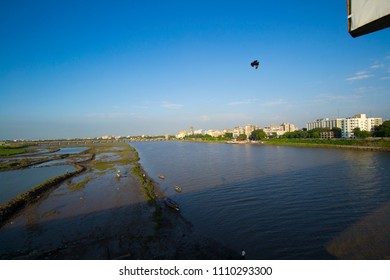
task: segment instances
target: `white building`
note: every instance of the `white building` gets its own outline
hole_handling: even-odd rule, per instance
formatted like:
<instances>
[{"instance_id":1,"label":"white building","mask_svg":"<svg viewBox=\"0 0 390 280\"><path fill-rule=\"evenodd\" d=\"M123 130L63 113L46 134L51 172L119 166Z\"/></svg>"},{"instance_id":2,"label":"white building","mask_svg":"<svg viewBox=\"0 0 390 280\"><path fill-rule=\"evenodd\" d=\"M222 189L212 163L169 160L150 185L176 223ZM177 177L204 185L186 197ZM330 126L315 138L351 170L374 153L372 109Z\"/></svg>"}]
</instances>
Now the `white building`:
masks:
<instances>
[{"instance_id":1,"label":"white building","mask_svg":"<svg viewBox=\"0 0 390 280\"><path fill-rule=\"evenodd\" d=\"M358 127L363 131L373 131L375 126L378 126L382 124L382 118L367 118L365 114L358 114L350 118L343 118L329 119L327 118L323 119L319 119L313 122L307 123L307 129L310 130L317 128L326 128L331 129L336 127L341 129L341 138L354 138L353 130Z\"/></svg>"},{"instance_id":2,"label":"white building","mask_svg":"<svg viewBox=\"0 0 390 280\"><path fill-rule=\"evenodd\" d=\"M313 122L307 123L306 128L307 126L307 130L311 130L317 128L329 128L331 131L331 129L336 127L341 128L343 118L339 118L333 119L326 118L324 119L317 119L317 120Z\"/></svg>"},{"instance_id":3,"label":"white building","mask_svg":"<svg viewBox=\"0 0 390 280\"><path fill-rule=\"evenodd\" d=\"M211 130L207 130L206 133L207 134L213 137L218 137L224 135L223 131L216 130L210 129Z\"/></svg>"},{"instance_id":4,"label":"white building","mask_svg":"<svg viewBox=\"0 0 390 280\"><path fill-rule=\"evenodd\" d=\"M263 131L269 136L271 136L274 134L276 134L278 136L280 136L287 132L292 132L297 130L296 126L292 124L286 122L279 125L271 124L271 125L264 127Z\"/></svg>"},{"instance_id":5,"label":"white building","mask_svg":"<svg viewBox=\"0 0 390 280\"><path fill-rule=\"evenodd\" d=\"M292 124L285 122L281 124L281 126L284 132L293 132L299 129L293 124Z\"/></svg>"},{"instance_id":6,"label":"white building","mask_svg":"<svg viewBox=\"0 0 390 280\"><path fill-rule=\"evenodd\" d=\"M249 124L245 126L244 129L245 134L247 137L248 139L251 136L252 132L258 129L260 129L260 127L256 125L253 125Z\"/></svg>"},{"instance_id":7,"label":"white building","mask_svg":"<svg viewBox=\"0 0 390 280\"><path fill-rule=\"evenodd\" d=\"M187 133L185 130L180 132L176 135L176 138L181 139L183 139L187 134Z\"/></svg>"},{"instance_id":8,"label":"white building","mask_svg":"<svg viewBox=\"0 0 390 280\"><path fill-rule=\"evenodd\" d=\"M202 129L196 129L198 130L194 130L193 134L194 132L194 135L204 135L207 133Z\"/></svg>"},{"instance_id":9,"label":"white building","mask_svg":"<svg viewBox=\"0 0 390 280\"><path fill-rule=\"evenodd\" d=\"M235 127L233 130L233 138L236 138L240 136L238 135L245 134L245 129L242 127Z\"/></svg>"},{"instance_id":10,"label":"white building","mask_svg":"<svg viewBox=\"0 0 390 280\"><path fill-rule=\"evenodd\" d=\"M382 118L368 118L367 119L366 114L358 114L351 118L346 118L342 120L341 127L341 133L343 138L353 138L354 136L353 130L356 128L360 128L361 131L373 131L376 125L377 126L378 126L382 124Z\"/></svg>"}]
</instances>

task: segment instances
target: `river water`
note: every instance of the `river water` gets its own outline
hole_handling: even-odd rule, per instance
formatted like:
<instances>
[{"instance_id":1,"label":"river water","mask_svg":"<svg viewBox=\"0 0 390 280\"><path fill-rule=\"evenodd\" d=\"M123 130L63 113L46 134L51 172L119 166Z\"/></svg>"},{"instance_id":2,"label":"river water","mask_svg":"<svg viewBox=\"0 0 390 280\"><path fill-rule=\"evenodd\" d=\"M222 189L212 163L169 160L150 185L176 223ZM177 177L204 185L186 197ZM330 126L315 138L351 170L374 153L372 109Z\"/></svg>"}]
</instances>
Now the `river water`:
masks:
<instances>
[{"instance_id":1,"label":"river water","mask_svg":"<svg viewBox=\"0 0 390 280\"><path fill-rule=\"evenodd\" d=\"M326 245L345 230L390 201L390 153L338 149L308 148L259 145L239 145L181 142L138 142L131 144L139 153L143 167L159 184L162 190L181 205L181 216L188 220L202 233L239 252L244 248L249 259L330 259L334 258L326 249ZM177 184L183 189L179 194L173 190ZM164 174L166 179L162 180L158 178L158 174Z\"/></svg>"}]
</instances>

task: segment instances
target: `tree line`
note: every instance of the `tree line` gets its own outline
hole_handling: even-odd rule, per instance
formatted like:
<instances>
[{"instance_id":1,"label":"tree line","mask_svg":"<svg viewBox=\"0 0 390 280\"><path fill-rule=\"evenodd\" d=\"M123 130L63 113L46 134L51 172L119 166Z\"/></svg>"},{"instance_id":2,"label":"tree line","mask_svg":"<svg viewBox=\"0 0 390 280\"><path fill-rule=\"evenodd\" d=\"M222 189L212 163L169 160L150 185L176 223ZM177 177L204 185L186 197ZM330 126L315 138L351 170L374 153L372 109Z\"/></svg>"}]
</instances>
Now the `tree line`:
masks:
<instances>
[{"instance_id":1,"label":"tree line","mask_svg":"<svg viewBox=\"0 0 390 280\"><path fill-rule=\"evenodd\" d=\"M280 136L280 138L321 138L321 133L326 132L333 132L333 138L342 138L341 128L336 127L331 129L327 128L317 128L310 130L304 129L292 132L287 132ZM356 138L377 137L390 137L390 120L386 120L382 125L375 126L374 131L364 131L359 128L355 128L353 131ZM195 139L211 141L227 141L233 139L233 133L226 133L223 135L218 137L214 137L210 135L206 134L207 135L197 134L191 135L184 137L187 139ZM276 138L277 136L275 132L270 137L263 129L258 129L253 131L249 137L249 140L259 141L268 138ZM239 141L247 140L247 137L244 133L235 138Z\"/></svg>"},{"instance_id":2,"label":"tree line","mask_svg":"<svg viewBox=\"0 0 390 280\"><path fill-rule=\"evenodd\" d=\"M336 127L331 129L325 128L316 128L308 131L305 129L297 131L292 132L288 132L281 136L283 138L321 138L321 132L333 132L333 138L341 138L341 129ZM353 130L355 138L379 137L390 137L390 120L388 120L379 125L380 126L375 126L373 131L368 131L362 130L358 127Z\"/></svg>"}]
</instances>

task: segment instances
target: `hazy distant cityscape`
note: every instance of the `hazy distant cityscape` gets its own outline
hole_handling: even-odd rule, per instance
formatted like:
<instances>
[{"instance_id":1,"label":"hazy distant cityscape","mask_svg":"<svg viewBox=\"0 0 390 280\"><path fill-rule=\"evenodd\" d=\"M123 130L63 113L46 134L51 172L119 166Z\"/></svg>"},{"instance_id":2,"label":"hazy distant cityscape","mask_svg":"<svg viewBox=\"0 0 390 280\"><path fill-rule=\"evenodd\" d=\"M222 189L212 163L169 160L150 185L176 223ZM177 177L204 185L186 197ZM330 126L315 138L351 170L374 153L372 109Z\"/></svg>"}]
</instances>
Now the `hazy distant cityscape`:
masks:
<instances>
[{"instance_id":1,"label":"hazy distant cityscape","mask_svg":"<svg viewBox=\"0 0 390 280\"><path fill-rule=\"evenodd\" d=\"M117 140L123 138L136 138L159 137L166 139L174 138L179 139L183 139L188 136L202 135L203 136L207 135L213 137L222 137L227 134L231 135L231 137L235 139L244 134L248 140L253 131L258 130L263 130L268 137L279 137L288 132L293 132L301 130L295 125L288 122L284 122L279 125L273 124L262 126L255 124L248 124L231 128L225 128L221 130L210 128L212 129L205 129L190 127L180 131L174 135L169 134L157 135L129 135L125 136L111 135L107 135L92 137L76 138L79 139L90 139L113 140ZM309 131L315 129L327 129L330 131L322 133L321 138L333 138L332 129L337 128L341 130L341 138L354 138L354 129L359 127L361 131L373 132L376 125L377 126L381 125L383 121L381 117L369 117L365 114L357 114L351 117L341 118L321 118L307 123L305 128L301 129ZM1 139L4 140L22 141L26 139ZM46 140L44 139L28 139L31 140Z\"/></svg>"},{"instance_id":2,"label":"hazy distant cityscape","mask_svg":"<svg viewBox=\"0 0 390 280\"><path fill-rule=\"evenodd\" d=\"M305 130L310 130L320 128L329 129L330 133L332 128L337 128L341 129L341 138L351 138L355 136L353 130L358 127L362 131L373 131L375 127L382 124L382 118L369 118L364 114L357 114L352 117L342 118L323 118L307 123ZM278 137L283 135L288 132L293 132L299 130L295 125L284 121L282 124L278 125L272 124L267 126L261 127L258 125L248 124L244 126L238 126L231 129L226 128L222 130L208 129L210 130L196 129L190 127L189 131L184 130L179 132L175 138L182 139L187 136L194 135L209 135L213 137L217 137L225 135L227 133L231 133L234 139L241 135L245 135L248 139L253 131L261 129L270 137ZM333 138L332 134L327 133L321 138Z\"/></svg>"}]
</instances>

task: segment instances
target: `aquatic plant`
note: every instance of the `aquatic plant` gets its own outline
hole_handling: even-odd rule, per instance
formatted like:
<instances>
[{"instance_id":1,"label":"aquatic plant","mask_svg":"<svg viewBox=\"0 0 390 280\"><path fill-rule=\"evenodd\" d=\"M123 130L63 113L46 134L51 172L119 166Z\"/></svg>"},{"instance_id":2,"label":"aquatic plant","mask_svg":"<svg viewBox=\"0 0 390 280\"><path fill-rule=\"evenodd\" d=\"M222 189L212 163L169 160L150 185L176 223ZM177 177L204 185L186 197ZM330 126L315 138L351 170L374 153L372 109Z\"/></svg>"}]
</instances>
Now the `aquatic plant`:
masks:
<instances>
[{"instance_id":1,"label":"aquatic plant","mask_svg":"<svg viewBox=\"0 0 390 280\"><path fill-rule=\"evenodd\" d=\"M88 177L82 181L77 183L73 185L70 184L70 185L66 187L72 192L74 192L78 190L83 189L88 182L92 180L92 177Z\"/></svg>"}]
</instances>

